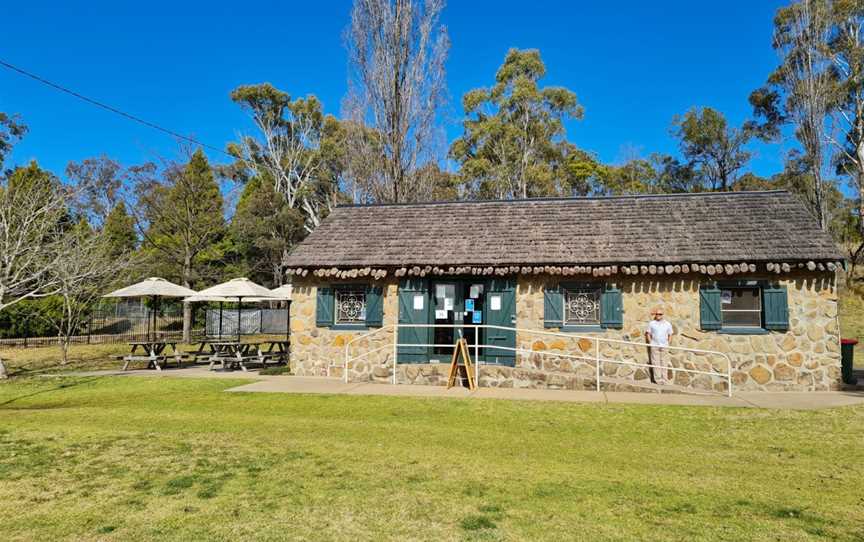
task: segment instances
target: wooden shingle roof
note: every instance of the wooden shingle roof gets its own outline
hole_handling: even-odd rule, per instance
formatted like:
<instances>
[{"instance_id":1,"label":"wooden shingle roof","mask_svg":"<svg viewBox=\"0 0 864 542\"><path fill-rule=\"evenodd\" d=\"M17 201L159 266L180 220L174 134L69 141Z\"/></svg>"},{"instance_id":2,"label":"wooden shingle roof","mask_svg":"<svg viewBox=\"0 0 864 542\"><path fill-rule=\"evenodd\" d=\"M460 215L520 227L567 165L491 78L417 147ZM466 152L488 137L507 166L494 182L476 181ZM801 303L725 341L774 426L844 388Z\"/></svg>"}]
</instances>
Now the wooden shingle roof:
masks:
<instances>
[{"instance_id":1,"label":"wooden shingle roof","mask_svg":"<svg viewBox=\"0 0 864 542\"><path fill-rule=\"evenodd\" d=\"M337 207L288 257L287 267L340 267L430 265L593 265L610 264L843 260L829 235L822 231L796 196L784 191L767 191L609 197L458 202Z\"/></svg>"}]
</instances>

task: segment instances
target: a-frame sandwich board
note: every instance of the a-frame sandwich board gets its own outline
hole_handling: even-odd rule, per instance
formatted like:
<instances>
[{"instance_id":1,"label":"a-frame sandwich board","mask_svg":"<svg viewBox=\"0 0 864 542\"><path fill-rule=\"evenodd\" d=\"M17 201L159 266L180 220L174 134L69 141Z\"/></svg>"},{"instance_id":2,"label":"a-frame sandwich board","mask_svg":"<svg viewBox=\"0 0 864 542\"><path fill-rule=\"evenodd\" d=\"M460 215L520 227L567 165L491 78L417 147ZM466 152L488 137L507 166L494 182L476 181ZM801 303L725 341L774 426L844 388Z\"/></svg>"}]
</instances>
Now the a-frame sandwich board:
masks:
<instances>
[{"instance_id":1,"label":"a-frame sandwich board","mask_svg":"<svg viewBox=\"0 0 864 542\"><path fill-rule=\"evenodd\" d=\"M447 389L455 387L457 378L464 378L468 383L468 388L473 391L477 388L476 373L469 353L466 339L462 338L455 343L448 379ZM460 374L464 367L464 377ZM462 363L459 363L461 357Z\"/></svg>"}]
</instances>

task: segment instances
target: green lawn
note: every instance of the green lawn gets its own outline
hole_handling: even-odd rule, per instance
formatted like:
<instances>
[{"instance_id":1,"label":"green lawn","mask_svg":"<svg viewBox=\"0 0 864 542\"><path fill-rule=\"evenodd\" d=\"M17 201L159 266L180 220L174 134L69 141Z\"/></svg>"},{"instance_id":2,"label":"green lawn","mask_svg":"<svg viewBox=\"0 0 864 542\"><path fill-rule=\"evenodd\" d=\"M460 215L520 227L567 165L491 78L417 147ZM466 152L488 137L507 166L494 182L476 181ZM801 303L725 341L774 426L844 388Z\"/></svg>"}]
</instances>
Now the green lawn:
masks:
<instances>
[{"instance_id":1,"label":"green lawn","mask_svg":"<svg viewBox=\"0 0 864 542\"><path fill-rule=\"evenodd\" d=\"M857 368L864 369L864 291L860 288L856 289L846 289L840 299L840 312L841 334L844 338L852 338L857 339L861 342L855 347L855 365Z\"/></svg>"},{"instance_id":2,"label":"green lawn","mask_svg":"<svg viewBox=\"0 0 864 542\"><path fill-rule=\"evenodd\" d=\"M862 540L864 536L864 493L862 489L864 407L812 412L439 399L223 393L239 381L127 377L19 379L0 386L0 520L4 540L370 540L393 539L440 540Z\"/></svg>"}]
</instances>

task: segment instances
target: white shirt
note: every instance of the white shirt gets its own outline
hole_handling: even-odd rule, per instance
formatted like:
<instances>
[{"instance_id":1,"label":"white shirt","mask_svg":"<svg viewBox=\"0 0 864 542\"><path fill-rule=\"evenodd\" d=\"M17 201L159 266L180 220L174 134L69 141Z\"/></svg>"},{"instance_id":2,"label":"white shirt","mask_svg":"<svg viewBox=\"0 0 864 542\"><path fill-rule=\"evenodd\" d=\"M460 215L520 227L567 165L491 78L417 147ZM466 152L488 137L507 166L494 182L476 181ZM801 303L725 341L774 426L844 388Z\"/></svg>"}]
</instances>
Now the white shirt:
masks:
<instances>
[{"instance_id":1,"label":"white shirt","mask_svg":"<svg viewBox=\"0 0 864 542\"><path fill-rule=\"evenodd\" d=\"M647 327L647 331L650 339L650 344L658 346L669 346L669 339L673 332L672 325L664 319L658 320L654 320L650 321Z\"/></svg>"}]
</instances>

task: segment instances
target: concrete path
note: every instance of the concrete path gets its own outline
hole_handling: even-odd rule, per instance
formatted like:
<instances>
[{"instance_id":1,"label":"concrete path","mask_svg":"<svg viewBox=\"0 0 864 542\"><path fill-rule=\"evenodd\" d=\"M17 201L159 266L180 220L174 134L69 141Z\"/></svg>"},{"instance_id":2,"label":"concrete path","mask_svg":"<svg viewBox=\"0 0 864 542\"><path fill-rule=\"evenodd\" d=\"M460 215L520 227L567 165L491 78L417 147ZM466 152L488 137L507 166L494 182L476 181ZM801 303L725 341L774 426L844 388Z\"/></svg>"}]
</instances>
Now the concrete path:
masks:
<instances>
[{"instance_id":1,"label":"concrete path","mask_svg":"<svg viewBox=\"0 0 864 542\"><path fill-rule=\"evenodd\" d=\"M258 375L257 371L239 372L208 371L206 367L197 366L182 369L115 371L99 371L67 373L76 376L119 376L130 377L250 379L255 381L227 390L233 392L294 393L302 394L375 395L417 397L470 398L597 403L616 403L662 405L738 407L807 410L864 404L864 391L844 392L736 392L731 398L717 395L699 394L581 391L499 388L481 388L473 392L463 388L446 389L440 386L398 385L374 383L344 383L341 379L321 377L277 376Z\"/></svg>"}]
</instances>

